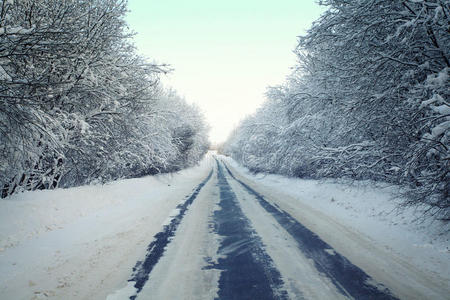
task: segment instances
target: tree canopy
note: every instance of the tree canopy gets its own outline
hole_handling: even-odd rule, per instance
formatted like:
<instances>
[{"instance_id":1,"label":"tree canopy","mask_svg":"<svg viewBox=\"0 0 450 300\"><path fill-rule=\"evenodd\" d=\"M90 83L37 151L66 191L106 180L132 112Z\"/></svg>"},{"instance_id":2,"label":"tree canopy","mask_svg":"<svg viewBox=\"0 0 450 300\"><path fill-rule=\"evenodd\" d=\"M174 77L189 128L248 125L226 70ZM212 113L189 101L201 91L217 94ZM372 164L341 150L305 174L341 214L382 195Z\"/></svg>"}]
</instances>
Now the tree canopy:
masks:
<instances>
[{"instance_id":1,"label":"tree canopy","mask_svg":"<svg viewBox=\"0 0 450 300\"><path fill-rule=\"evenodd\" d=\"M306 35L299 37L295 53L299 61L285 85L268 89L266 103L252 116L243 121L225 143L223 150L253 170L278 173L305 178L340 178L369 179L394 183L407 187L408 204L429 206L429 213L445 220L449 220L450 162L450 107L449 70L450 42L449 25L450 9L448 1L434 0L409 0L403 1L375 0L342 1L336 0L319 1L328 7L325 13L315 22Z\"/></svg>"},{"instance_id":2,"label":"tree canopy","mask_svg":"<svg viewBox=\"0 0 450 300\"><path fill-rule=\"evenodd\" d=\"M136 54L124 17L127 10L127 2L120 0L48 0L44 1L24 0L1 0L0 5L0 182L3 198L17 191L63 187L178 170L196 164L208 149L207 127L199 110L188 104L174 92L165 90L159 82L161 74L171 71L168 66L150 63Z\"/></svg>"}]
</instances>

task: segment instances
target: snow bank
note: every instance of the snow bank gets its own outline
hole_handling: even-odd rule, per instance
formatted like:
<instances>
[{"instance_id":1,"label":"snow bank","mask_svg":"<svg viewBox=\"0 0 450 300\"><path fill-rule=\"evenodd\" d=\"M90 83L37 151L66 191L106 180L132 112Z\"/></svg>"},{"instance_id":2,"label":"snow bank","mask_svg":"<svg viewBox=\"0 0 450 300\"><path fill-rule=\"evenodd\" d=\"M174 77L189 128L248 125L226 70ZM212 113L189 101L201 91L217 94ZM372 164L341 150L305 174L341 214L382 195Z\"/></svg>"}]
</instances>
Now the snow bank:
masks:
<instances>
[{"instance_id":1,"label":"snow bank","mask_svg":"<svg viewBox=\"0 0 450 300\"><path fill-rule=\"evenodd\" d=\"M176 177L181 177L173 174L164 174L133 179L121 180L102 185L83 186L74 188L25 192L0 200L0 252L8 248L16 246L26 240L37 237L43 233L57 229L61 229L65 224L72 223L80 218L109 206L117 206L132 199L136 201L148 200L150 190L153 191L173 185ZM198 167L180 172L184 176L194 175Z\"/></svg>"}]
</instances>

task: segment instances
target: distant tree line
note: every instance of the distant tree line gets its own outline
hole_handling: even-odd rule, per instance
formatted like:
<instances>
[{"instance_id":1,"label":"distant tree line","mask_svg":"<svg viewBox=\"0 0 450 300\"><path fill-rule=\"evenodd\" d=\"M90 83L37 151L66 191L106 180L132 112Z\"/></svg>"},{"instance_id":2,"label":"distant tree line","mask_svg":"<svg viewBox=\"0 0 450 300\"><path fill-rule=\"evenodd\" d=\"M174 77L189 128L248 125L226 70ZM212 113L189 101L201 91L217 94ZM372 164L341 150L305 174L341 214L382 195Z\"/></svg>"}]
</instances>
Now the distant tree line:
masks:
<instances>
[{"instance_id":1,"label":"distant tree line","mask_svg":"<svg viewBox=\"0 0 450 300\"><path fill-rule=\"evenodd\" d=\"M450 161L450 87L449 83L450 35L450 2L440 0L360 0L356 1L324 0L320 4L328 6L326 12L314 23L305 36L300 37L295 52L299 63L284 85L268 89L266 102L256 113L242 122L231 135L222 150L255 172L270 172L305 178L341 178L368 179L398 184L407 188L407 204L428 206L429 213L445 220L449 221Z\"/></svg>"},{"instance_id":2,"label":"distant tree line","mask_svg":"<svg viewBox=\"0 0 450 300\"><path fill-rule=\"evenodd\" d=\"M179 170L196 164L208 149L207 133L208 129L199 110L186 102L173 91L163 89L159 83L160 74L170 71L167 66L152 64L136 54L124 17L127 11L127 1L115 0L0 0L0 180L1 196L5 197L19 191L72 186Z\"/></svg>"}]
</instances>

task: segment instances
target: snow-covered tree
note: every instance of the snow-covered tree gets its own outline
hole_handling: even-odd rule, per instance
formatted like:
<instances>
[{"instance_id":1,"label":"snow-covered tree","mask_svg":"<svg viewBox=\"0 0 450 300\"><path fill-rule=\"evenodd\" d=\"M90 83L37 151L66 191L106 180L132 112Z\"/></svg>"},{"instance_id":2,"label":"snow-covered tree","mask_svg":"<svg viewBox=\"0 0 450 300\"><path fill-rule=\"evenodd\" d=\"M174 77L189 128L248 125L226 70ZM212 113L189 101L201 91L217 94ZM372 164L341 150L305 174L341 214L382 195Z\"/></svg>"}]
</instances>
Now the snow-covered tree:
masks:
<instances>
[{"instance_id":1,"label":"snow-covered tree","mask_svg":"<svg viewBox=\"0 0 450 300\"><path fill-rule=\"evenodd\" d=\"M160 74L169 71L167 67L146 62L136 54L124 18L128 2L120 0L70 0L66 1L2 0L0 6L0 181L3 197L23 189L39 189L82 184L97 180L102 181L148 174L170 170L166 167L181 154L176 151L178 142L165 118L167 112L162 110L162 102L166 101L159 83ZM200 114L180 111L175 107L169 108L173 114L172 119L198 119L199 126L192 131L204 138L193 141L197 150L189 156L189 163L182 166L192 165L205 153L206 136Z\"/></svg>"},{"instance_id":2,"label":"snow-covered tree","mask_svg":"<svg viewBox=\"0 0 450 300\"><path fill-rule=\"evenodd\" d=\"M408 186L410 203L428 205L430 211L448 220L450 180L450 145L449 141L450 131L449 74L450 36L448 30L450 10L448 1L432 0L391 1L387 0L363 0L353 1L323 0L321 4L328 6L328 10L315 22L306 35L299 38L299 43L295 51L298 58L298 65L286 84L269 95L269 102L278 98L286 113L266 103L271 113L261 110L242 124L234 135L239 141L230 139L225 148L237 158L246 163L237 153L249 152L259 157L258 161L267 167L271 156L279 157L280 165L271 165L267 170L296 176L319 178L326 177L382 180ZM271 118L275 111L282 128L277 135L272 135L266 150L256 149L250 141L251 133L243 128L244 124Z\"/></svg>"}]
</instances>

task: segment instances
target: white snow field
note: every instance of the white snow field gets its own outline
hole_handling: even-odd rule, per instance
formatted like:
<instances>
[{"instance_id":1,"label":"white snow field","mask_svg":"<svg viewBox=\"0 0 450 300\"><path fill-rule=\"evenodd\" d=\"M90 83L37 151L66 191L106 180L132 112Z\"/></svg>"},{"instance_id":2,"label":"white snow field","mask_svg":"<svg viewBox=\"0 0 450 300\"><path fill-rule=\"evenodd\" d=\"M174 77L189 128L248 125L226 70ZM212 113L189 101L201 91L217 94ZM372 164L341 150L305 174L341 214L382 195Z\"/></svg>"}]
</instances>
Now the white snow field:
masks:
<instances>
[{"instance_id":1,"label":"white snow field","mask_svg":"<svg viewBox=\"0 0 450 300\"><path fill-rule=\"evenodd\" d=\"M181 171L177 173L123 180L104 185L87 186L49 191L26 192L0 201L0 299L103 299L127 283L136 262L145 256L146 249L153 237L157 233L175 208L210 171L213 163L212 157L207 157L196 167Z\"/></svg>"},{"instance_id":2,"label":"white snow field","mask_svg":"<svg viewBox=\"0 0 450 300\"><path fill-rule=\"evenodd\" d=\"M221 191L218 185L218 170L213 156L209 153L199 166L173 174L117 181L110 184L49 191L26 192L0 201L0 299L127 299L136 292L130 279L134 265L145 258L147 247L157 233L179 213L178 205L214 170L212 177L203 187L187 210L163 254L152 270L137 299L213 299L220 295L221 270L212 266L242 245L233 244L225 250L219 251L223 238L214 232L214 215L220 208ZM263 174L254 175L229 158L218 155L219 161L224 161L235 177L259 193L270 203L282 209L315 233L333 249L326 249L330 256L339 253L370 276L375 282L383 284L399 299L448 299L450 288L448 237L440 232L438 222L417 224L412 210L387 214L395 208L391 201L392 189L369 186L356 187L341 183L310 181ZM223 172L242 212L260 239L283 281L282 287L289 299L346 299L329 278L317 270L312 260L304 255L293 238L257 200L253 195L227 173Z\"/></svg>"}]
</instances>

